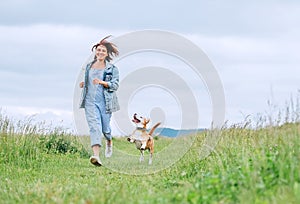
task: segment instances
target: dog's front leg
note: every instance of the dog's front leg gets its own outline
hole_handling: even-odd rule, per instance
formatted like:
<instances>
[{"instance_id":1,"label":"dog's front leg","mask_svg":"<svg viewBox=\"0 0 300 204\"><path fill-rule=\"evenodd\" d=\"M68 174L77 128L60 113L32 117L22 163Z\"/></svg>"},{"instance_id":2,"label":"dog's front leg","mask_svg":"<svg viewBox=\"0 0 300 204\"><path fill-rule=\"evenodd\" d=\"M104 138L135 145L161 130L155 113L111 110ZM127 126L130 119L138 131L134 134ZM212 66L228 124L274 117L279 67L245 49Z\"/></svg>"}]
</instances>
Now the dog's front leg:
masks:
<instances>
[{"instance_id":1,"label":"dog's front leg","mask_svg":"<svg viewBox=\"0 0 300 204\"><path fill-rule=\"evenodd\" d=\"M145 150L147 143L148 142L143 140L141 143L142 143L140 150L141 148L141 150Z\"/></svg>"},{"instance_id":2,"label":"dog's front leg","mask_svg":"<svg viewBox=\"0 0 300 204\"><path fill-rule=\"evenodd\" d=\"M141 152L140 158L140 162L144 161L144 150L139 151Z\"/></svg>"},{"instance_id":3,"label":"dog's front leg","mask_svg":"<svg viewBox=\"0 0 300 204\"><path fill-rule=\"evenodd\" d=\"M149 165L153 164L152 163L152 158L153 154L151 152L150 154L149 161Z\"/></svg>"}]
</instances>

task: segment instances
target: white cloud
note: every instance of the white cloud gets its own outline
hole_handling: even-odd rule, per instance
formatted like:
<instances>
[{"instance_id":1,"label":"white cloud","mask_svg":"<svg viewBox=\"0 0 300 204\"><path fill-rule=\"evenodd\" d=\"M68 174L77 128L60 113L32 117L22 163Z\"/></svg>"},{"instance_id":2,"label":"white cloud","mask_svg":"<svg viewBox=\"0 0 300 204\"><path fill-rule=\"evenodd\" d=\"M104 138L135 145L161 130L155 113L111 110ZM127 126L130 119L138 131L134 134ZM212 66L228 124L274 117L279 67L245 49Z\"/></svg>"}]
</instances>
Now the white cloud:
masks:
<instances>
[{"instance_id":1,"label":"white cloud","mask_svg":"<svg viewBox=\"0 0 300 204\"><path fill-rule=\"evenodd\" d=\"M31 118L32 125L33 124L42 122L46 126L50 126L50 128L53 128L61 126L65 128L70 131L74 131L73 114L71 111L59 109L51 108L44 108L24 106L6 106L1 108L1 114L7 115L13 120L20 120L22 121L29 117Z\"/></svg>"},{"instance_id":2,"label":"white cloud","mask_svg":"<svg viewBox=\"0 0 300 204\"><path fill-rule=\"evenodd\" d=\"M129 30L154 28L182 32L202 33L207 35L224 36L222 35L240 34L252 36L272 36L278 32L283 33L288 29L298 25L300 5L298 1L292 0L280 1L276 0L252 1L239 1L231 0L223 1L219 0L209 1L202 0L196 1L180 1L164 0L166 1L153 0L141 3L142 2L137 0L121 1L108 1L90 0L89 2L81 1L76 2L68 0L63 1L53 0L49 1L27 0L12 0L8 1L1 1L0 14L1 24L8 25L57 24L90 26L109 29L110 30L114 29Z\"/></svg>"},{"instance_id":3,"label":"white cloud","mask_svg":"<svg viewBox=\"0 0 300 204\"><path fill-rule=\"evenodd\" d=\"M7 48L8 52L1 52L1 55L7 55L3 59L0 72L1 94L3 98L0 105L5 107L9 105L23 107L27 109L33 105L42 109L54 109L71 111L72 105L72 97L77 76L80 68L90 54L90 46L99 40L99 33L108 33L94 28L53 25L36 25L28 27L3 26L0 28L1 42ZM267 39L236 36L228 36L220 37L195 34L186 34L187 37L200 46L208 55L215 65L223 82L227 100L229 120L237 121L236 117L244 110L255 112L262 111L270 94L270 87L273 87L275 94L280 98L285 98L291 92L295 91L298 87L298 81L299 71L296 67L299 61L295 53L289 54L290 50L294 51L300 42L292 38L293 44L286 39L279 41L274 38ZM203 107L210 105L208 96L203 85L199 93L199 79L192 80L193 73L180 73L181 67L180 63L166 57L148 55L141 58L137 56L129 57L125 63L120 67L121 79L132 69L143 66L159 66L168 68L181 74L183 79L188 78L187 82L190 87L198 85L195 91L198 102ZM17 33L22 33L24 38L16 38ZM33 49L33 53L26 49L29 45ZM13 60L14 56L20 56L19 60ZM204 94L206 103L202 103Z\"/></svg>"},{"instance_id":4,"label":"white cloud","mask_svg":"<svg viewBox=\"0 0 300 204\"><path fill-rule=\"evenodd\" d=\"M268 38L262 37L233 36L215 37L193 34L195 35L188 35L192 41L196 42L208 55L217 69L222 80L225 92L227 107L227 117L229 121L236 122L243 120L246 114L254 115L258 113L264 113L268 108L267 101L270 100L279 106L285 106L285 101L300 88L299 84L300 68L299 70L300 59L297 51L300 44L298 36L288 34L284 36L272 37Z\"/></svg>"}]
</instances>

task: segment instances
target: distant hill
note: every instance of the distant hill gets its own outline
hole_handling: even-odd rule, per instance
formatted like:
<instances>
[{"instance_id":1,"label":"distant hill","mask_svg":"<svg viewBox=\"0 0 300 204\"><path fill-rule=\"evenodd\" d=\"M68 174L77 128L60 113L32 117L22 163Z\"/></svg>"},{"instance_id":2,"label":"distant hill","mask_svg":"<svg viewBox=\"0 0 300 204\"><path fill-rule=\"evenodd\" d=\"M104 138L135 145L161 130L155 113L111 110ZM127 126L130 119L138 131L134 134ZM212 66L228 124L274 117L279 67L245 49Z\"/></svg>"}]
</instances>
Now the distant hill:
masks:
<instances>
[{"instance_id":1,"label":"distant hill","mask_svg":"<svg viewBox=\"0 0 300 204\"><path fill-rule=\"evenodd\" d=\"M168 137L175 137L179 136L186 135L198 132L201 132L205 130L205 129L202 128L198 129L188 129L178 130L170 128L157 128L154 132L153 136L154 135L160 135Z\"/></svg>"}]
</instances>

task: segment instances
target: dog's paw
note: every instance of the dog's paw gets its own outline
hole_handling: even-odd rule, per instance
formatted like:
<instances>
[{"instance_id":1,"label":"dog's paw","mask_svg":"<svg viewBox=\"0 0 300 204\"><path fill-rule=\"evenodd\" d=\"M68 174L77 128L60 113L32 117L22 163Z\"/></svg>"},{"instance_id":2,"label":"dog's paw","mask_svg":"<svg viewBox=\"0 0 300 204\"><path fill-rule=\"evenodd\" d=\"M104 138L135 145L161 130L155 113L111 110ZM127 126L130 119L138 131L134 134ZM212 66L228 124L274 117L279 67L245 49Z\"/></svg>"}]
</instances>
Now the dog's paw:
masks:
<instances>
[{"instance_id":1,"label":"dog's paw","mask_svg":"<svg viewBox=\"0 0 300 204\"><path fill-rule=\"evenodd\" d=\"M140 157L140 160L138 161L143 162L144 161L144 157Z\"/></svg>"}]
</instances>

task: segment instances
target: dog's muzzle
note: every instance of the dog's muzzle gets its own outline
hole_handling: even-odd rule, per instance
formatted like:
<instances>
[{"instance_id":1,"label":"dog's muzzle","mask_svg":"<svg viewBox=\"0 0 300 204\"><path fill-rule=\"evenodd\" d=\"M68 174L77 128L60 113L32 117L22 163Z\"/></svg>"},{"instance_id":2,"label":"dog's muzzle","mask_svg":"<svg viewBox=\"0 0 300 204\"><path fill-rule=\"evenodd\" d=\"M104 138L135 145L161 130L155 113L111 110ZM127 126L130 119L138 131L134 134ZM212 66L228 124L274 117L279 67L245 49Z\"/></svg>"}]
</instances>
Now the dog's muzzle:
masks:
<instances>
[{"instance_id":1,"label":"dog's muzzle","mask_svg":"<svg viewBox=\"0 0 300 204\"><path fill-rule=\"evenodd\" d=\"M129 137L128 136L127 141L128 141L132 143L134 143L135 140Z\"/></svg>"}]
</instances>

